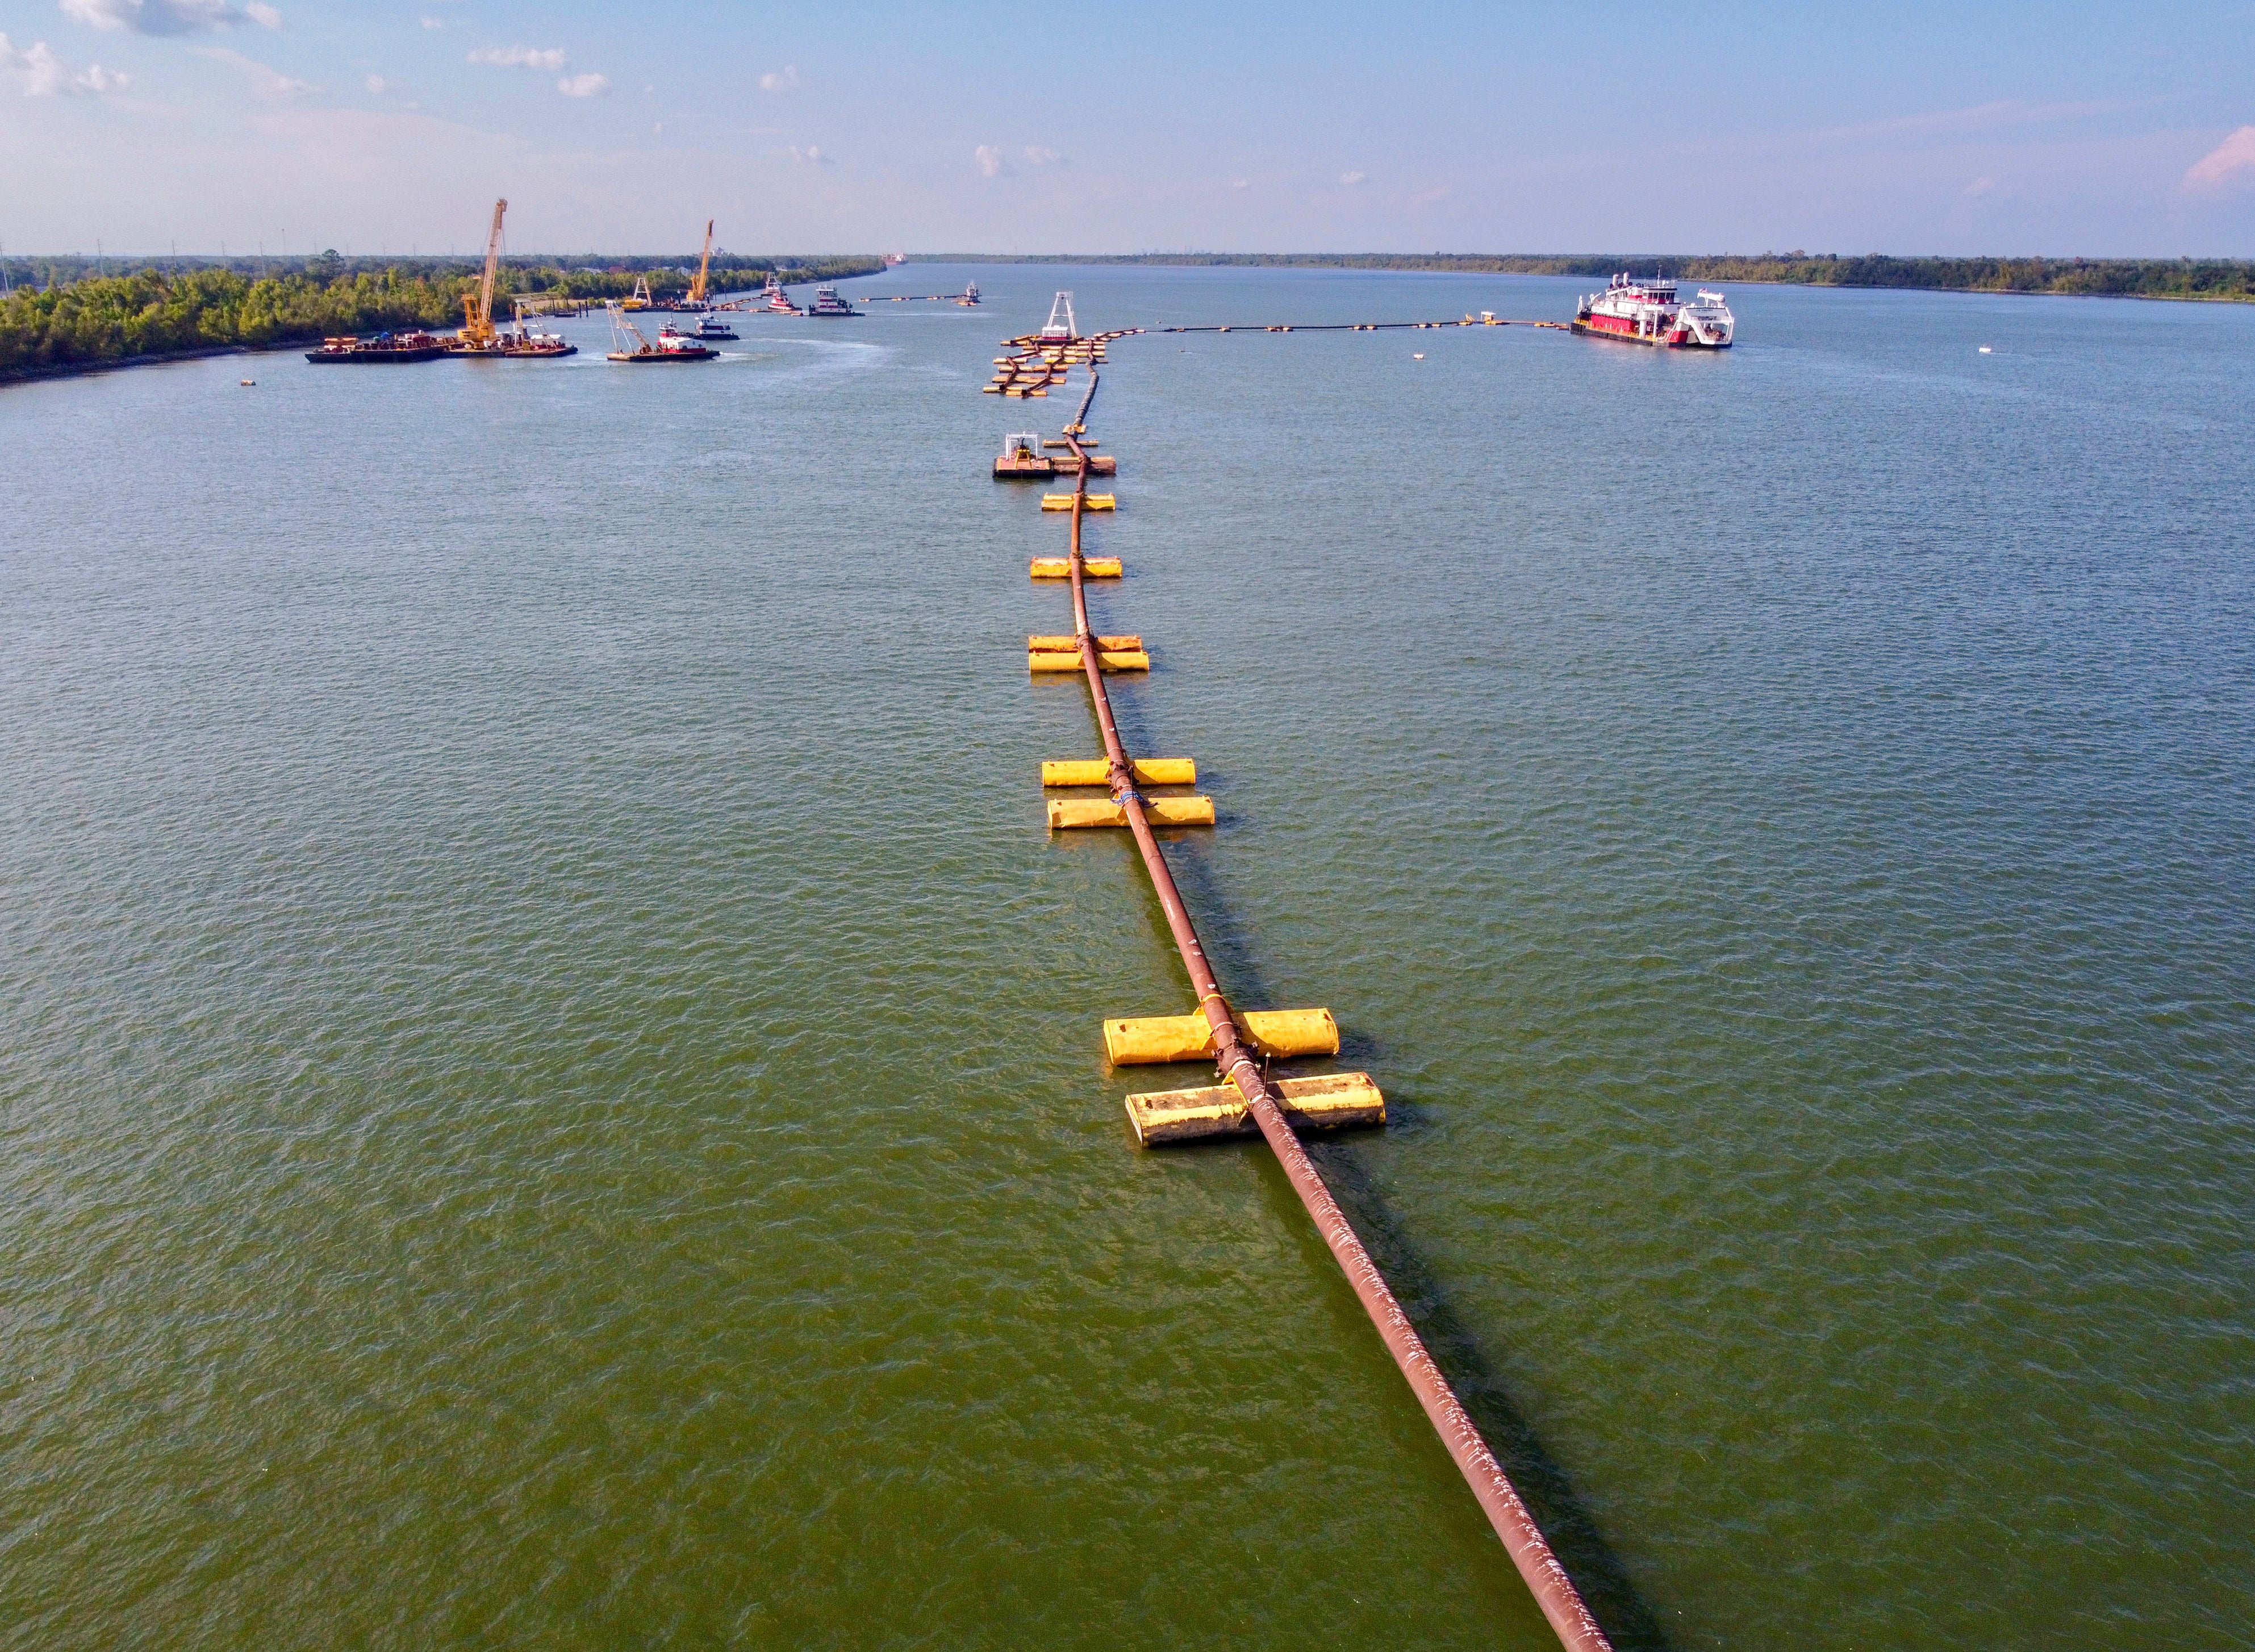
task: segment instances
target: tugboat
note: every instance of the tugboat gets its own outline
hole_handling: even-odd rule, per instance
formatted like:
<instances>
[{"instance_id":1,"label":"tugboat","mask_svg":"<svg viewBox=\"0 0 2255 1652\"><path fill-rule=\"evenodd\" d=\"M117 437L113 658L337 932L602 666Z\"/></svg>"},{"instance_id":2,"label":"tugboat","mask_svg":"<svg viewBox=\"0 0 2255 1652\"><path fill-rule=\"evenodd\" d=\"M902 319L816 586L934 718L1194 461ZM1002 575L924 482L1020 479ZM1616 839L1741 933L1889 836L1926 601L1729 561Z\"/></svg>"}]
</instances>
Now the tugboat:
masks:
<instances>
[{"instance_id":1,"label":"tugboat","mask_svg":"<svg viewBox=\"0 0 2255 1652\"><path fill-rule=\"evenodd\" d=\"M805 313L811 317L821 318L859 317L861 313L840 298L835 286L818 286L813 302Z\"/></svg>"},{"instance_id":2,"label":"tugboat","mask_svg":"<svg viewBox=\"0 0 2255 1652\"><path fill-rule=\"evenodd\" d=\"M1572 332L1662 348L1723 349L1732 346L1735 320L1722 294L1702 288L1689 303L1678 303L1676 283L1656 277L1646 281L1624 272L1614 276L1605 292L1584 296L1577 305Z\"/></svg>"},{"instance_id":3,"label":"tugboat","mask_svg":"<svg viewBox=\"0 0 2255 1652\"><path fill-rule=\"evenodd\" d=\"M790 297L787 290L771 275L764 289L764 295L767 300L765 307L769 313L797 315L805 313Z\"/></svg>"},{"instance_id":4,"label":"tugboat","mask_svg":"<svg viewBox=\"0 0 2255 1652\"><path fill-rule=\"evenodd\" d=\"M381 364L425 362L447 353L447 345L438 337L422 331L397 334L384 331L364 340L353 334L326 338L319 349L305 353L309 363Z\"/></svg>"},{"instance_id":5,"label":"tugboat","mask_svg":"<svg viewBox=\"0 0 2255 1652\"><path fill-rule=\"evenodd\" d=\"M966 307L979 306L981 302L978 285L975 281L968 281L963 293L957 298L955 301L958 305Z\"/></svg>"},{"instance_id":6,"label":"tugboat","mask_svg":"<svg viewBox=\"0 0 2255 1652\"><path fill-rule=\"evenodd\" d=\"M614 362L641 363L702 361L714 358L719 353L699 342L693 336L680 334L670 325L663 328L654 347L624 314L621 302L614 299L608 304L615 341L623 346L627 336L632 337L637 348L622 348L608 353L607 359Z\"/></svg>"},{"instance_id":7,"label":"tugboat","mask_svg":"<svg viewBox=\"0 0 2255 1652\"><path fill-rule=\"evenodd\" d=\"M703 341L736 341L740 335L733 330L727 320L716 312L708 310L703 313L692 336Z\"/></svg>"}]
</instances>

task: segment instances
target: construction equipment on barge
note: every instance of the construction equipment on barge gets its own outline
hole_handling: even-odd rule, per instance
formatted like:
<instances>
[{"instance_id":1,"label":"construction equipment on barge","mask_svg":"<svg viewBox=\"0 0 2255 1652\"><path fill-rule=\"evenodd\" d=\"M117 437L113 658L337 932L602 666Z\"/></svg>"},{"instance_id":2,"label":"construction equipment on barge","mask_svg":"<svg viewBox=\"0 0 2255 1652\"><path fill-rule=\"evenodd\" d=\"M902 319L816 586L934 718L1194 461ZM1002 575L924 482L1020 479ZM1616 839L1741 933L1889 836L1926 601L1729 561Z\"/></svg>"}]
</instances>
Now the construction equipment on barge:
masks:
<instances>
[{"instance_id":1,"label":"construction equipment on barge","mask_svg":"<svg viewBox=\"0 0 2255 1652\"><path fill-rule=\"evenodd\" d=\"M1141 636L1099 636L1088 615L1086 580L1121 573L1117 558L1101 571L1084 551L1084 523L1091 504L1086 418L1099 386L1093 340L1054 337L1052 325L1026 345L1077 354L1088 372L1088 390L1063 437L1082 463L1072 495L1068 556L1034 561L1034 578L1059 577L1043 565L1060 563L1071 594L1072 636L1029 637L1029 669L1039 673L1043 657L1076 656L1091 698L1104 756L1043 763L1043 789L1096 785L1107 796L1051 798L1047 810L1051 829L1123 827L1130 833L1196 996L1189 1015L1106 1020L1102 1030L1107 1054L1119 1062L1211 1061L1219 1085L1128 1096L1127 1112L1139 1142L1148 1147L1258 1132L1270 1148L1567 1652L1612 1652L1609 1641L1296 1137L1297 1128L1385 1123L1385 1098L1366 1072L1271 1079L1270 1059L1338 1052L1338 1030L1328 1010L1241 1012L1224 995L1155 833L1157 827L1214 824L1212 798L1145 790L1197 783L1194 759L1137 759L1126 749L1108 696L1106 671L1149 668Z\"/></svg>"},{"instance_id":2,"label":"construction equipment on barge","mask_svg":"<svg viewBox=\"0 0 2255 1652\"><path fill-rule=\"evenodd\" d=\"M608 354L607 360L616 362L637 364L711 360L719 353L698 341L693 335L678 334L670 325L663 329L655 346L623 313L623 302L615 299L608 303L615 341L623 346L625 334L632 337L637 348L631 349L622 348Z\"/></svg>"},{"instance_id":3,"label":"construction equipment on barge","mask_svg":"<svg viewBox=\"0 0 2255 1652\"><path fill-rule=\"evenodd\" d=\"M516 327L509 333L497 330L492 322L492 309L508 200L497 199L493 213L481 276L476 288L463 296L464 320L461 329L446 341L450 353L461 357L481 359L556 359L577 354L577 348L555 334L526 328L520 310Z\"/></svg>"}]
</instances>

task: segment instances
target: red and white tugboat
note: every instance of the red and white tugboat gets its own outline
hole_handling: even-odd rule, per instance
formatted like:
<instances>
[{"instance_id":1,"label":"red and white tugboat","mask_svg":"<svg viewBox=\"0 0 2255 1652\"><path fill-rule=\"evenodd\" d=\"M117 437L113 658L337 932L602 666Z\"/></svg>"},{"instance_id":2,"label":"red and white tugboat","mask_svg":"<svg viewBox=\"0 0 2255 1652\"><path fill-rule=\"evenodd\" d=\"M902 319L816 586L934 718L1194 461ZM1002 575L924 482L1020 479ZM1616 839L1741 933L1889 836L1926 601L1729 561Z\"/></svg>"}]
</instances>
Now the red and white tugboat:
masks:
<instances>
[{"instance_id":1,"label":"red and white tugboat","mask_svg":"<svg viewBox=\"0 0 2255 1652\"><path fill-rule=\"evenodd\" d=\"M804 311L791 299L786 289L771 275L765 286L766 309L769 313L796 315L804 314Z\"/></svg>"},{"instance_id":2,"label":"red and white tugboat","mask_svg":"<svg viewBox=\"0 0 2255 1652\"><path fill-rule=\"evenodd\" d=\"M1722 294L1702 288L1691 302L1679 304L1675 283L1656 277L1646 281L1625 273L1615 276L1604 292L1584 296L1579 302L1571 330L1579 334L1670 348L1728 348L1734 335L1734 319Z\"/></svg>"}]
</instances>

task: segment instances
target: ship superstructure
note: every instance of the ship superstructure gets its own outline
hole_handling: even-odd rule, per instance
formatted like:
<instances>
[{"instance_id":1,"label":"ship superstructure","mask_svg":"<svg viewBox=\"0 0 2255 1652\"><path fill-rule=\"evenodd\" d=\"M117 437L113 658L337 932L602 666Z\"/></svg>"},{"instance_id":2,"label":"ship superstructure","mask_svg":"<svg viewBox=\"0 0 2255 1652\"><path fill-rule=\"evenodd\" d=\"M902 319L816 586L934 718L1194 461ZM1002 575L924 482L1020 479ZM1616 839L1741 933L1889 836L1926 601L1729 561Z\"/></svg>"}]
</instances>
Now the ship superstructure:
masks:
<instances>
[{"instance_id":1,"label":"ship superstructure","mask_svg":"<svg viewBox=\"0 0 2255 1652\"><path fill-rule=\"evenodd\" d=\"M1735 320L1722 294L1701 288L1690 302L1679 301L1675 282L1661 278L1640 278L1625 272L1615 276L1604 292L1584 296L1578 303L1572 328L1576 333L1663 348L1721 349L1732 346Z\"/></svg>"}]
</instances>

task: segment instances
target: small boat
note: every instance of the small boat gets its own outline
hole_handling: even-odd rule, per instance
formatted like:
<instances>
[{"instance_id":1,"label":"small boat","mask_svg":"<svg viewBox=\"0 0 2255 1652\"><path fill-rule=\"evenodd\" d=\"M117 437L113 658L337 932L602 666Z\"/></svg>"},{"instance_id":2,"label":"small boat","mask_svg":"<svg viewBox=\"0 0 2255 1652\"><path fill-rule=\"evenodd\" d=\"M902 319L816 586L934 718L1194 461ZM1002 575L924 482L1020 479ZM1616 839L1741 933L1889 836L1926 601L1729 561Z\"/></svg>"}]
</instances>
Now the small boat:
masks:
<instances>
[{"instance_id":1,"label":"small boat","mask_svg":"<svg viewBox=\"0 0 2255 1652\"><path fill-rule=\"evenodd\" d=\"M981 301L978 285L975 281L967 282L964 292L955 300L959 306L967 307L979 306Z\"/></svg>"},{"instance_id":2,"label":"small boat","mask_svg":"<svg viewBox=\"0 0 2255 1652\"><path fill-rule=\"evenodd\" d=\"M318 350L306 352L306 360L313 364L394 364L430 361L448 352L446 344L438 337L421 331L397 334L386 331L364 339L354 334L327 338Z\"/></svg>"},{"instance_id":3,"label":"small boat","mask_svg":"<svg viewBox=\"0 0 2255 1652\"><path fill-rule=\"evenodd\" d=\"M611 317L615 341L622 348L608 353L607 359L614 362L638 363L689 362L713 359L719 353L699 342L693 335L682 334L670 324L662 328L656 344L651 344L623 313L620 301L613 299L607 306ZM627 339L631 338L636 348L625 348Z\"/></svg>"},{"instance_id":4,"label":"small boat","mask_svg":"<svg viewBox=\"0 0 2255 1652\"><path fill-rule=\"evenodd\" d=\"M708 310L701 315L699 324L694 330L693 336L700 340L735 341L739 336L722 316Z\"/></svg>"},{"instance_id":5,"label":"small boat","mask_svg":"<svg viewBox=\"0 0 2255 1652\"><path fill-rule=\"evenodd\" d=\"M813 302L804 313L811 317L823 318L856 317L862 314L840 298L835 286L818 286Z\"/></svg>"},{"instance_id":6,"label":"small boat","mask_svg":"<svg viewBox=\"0 0 2255 1652\"><path fill-rule=\"evenodd\" d=\"M993 474L996 479L1048 478L1055 474L1055 461L1043 452L1043 439L1037 432L1011 432L1006 435L1001 451L994 462Z\"/></svg>"},{"instance_id":7,"label":"small boat","mask_svg":"<svg viewBox=\"0 0 2255 1652\"><path fill-rule=\"evenodd\" d=\"M797 315L805 313L790 297L788 292L771 277L765 286L766 309L769 313Z\"/></svg>"},{"instance_id":8,"label":"small boat","mask_svg":"<svg viewBox=\"0 0 2255 1652\"><path fill-rule=\"evenodd\" d=\"M1614 277L1604 292L1582 298L1570 329L1577 334L1669 348L1729 348L1734 335L1734 319L1722 294L1701 288L1692 302L1679 303L1675 282L1657 277L1647 281L1624 272Z\"/></svg>"}]
</instances>

